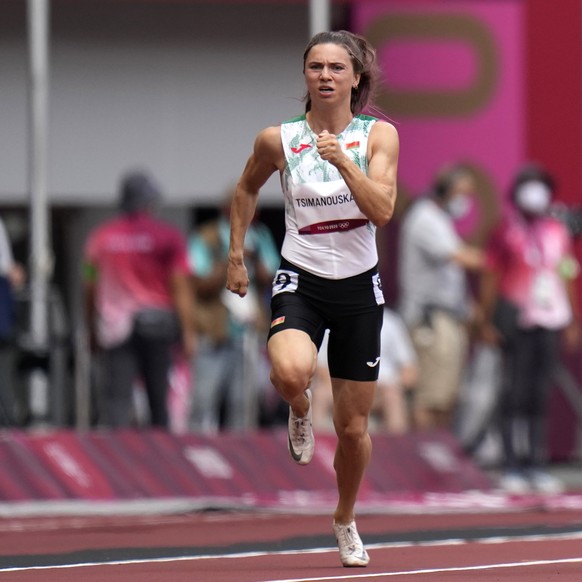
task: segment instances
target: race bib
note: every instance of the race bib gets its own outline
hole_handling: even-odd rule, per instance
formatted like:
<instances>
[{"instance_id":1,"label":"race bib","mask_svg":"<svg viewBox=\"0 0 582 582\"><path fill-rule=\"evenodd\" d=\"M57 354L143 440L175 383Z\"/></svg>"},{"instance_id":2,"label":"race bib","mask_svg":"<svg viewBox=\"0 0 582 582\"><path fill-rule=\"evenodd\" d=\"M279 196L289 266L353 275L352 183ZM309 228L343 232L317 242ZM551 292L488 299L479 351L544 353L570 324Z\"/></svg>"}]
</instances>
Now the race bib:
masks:
<instances>
[{"instance_id":1,"label":"race bib","mask_svg":"<svg viewBox=\"0 0 582 582\"><path fill-rule=\"evenodd\" d=\"M296 272L278 269L273 280L272 289L272 297L279 293L286 292L295 292L298 287L298 280L299 276Z\"/></svg>"},{"instance_id":2,"label":"race bib","mask_svg":"<svg viewBox=\"0 0 582 582\"><path fill-rule=\"evenodd\" d=\"M336 181L298 184L292 187L292 196L298 231L300 235L319 234L350 230L367 224L368 220L358 207L349 189L343 180Z\"/></svg>"}]
</instances>

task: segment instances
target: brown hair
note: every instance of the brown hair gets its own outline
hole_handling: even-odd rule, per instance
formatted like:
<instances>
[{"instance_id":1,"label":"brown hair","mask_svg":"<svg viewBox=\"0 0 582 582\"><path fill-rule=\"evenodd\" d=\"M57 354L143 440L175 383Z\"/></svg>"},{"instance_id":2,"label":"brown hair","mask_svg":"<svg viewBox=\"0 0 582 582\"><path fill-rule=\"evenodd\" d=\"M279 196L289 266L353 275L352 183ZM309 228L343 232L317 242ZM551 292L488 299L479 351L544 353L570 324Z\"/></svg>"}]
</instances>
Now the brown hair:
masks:
<instances>
[{"instance_id":1,"label":"brown hair","mask_svg":"<svg viewBox=\"0 0 582 582\"><path fill-rule=\"evenodd\" d=\"M439 170L434 180L432 188L432 193L438 198L445 199L449 193L459 179L468 176L475 179L475 175L469 164L464 162L461 162L450 165L445 166Z\"/></svg>"},{"instance_id":2,"label":"brown hair","mask_svg":"<svg viewBox=\"0 0 582 582\"><path fill-rule=\"evenodd\" d=\"M303 68L305 72L305 64L310 50L316 45L329 43L343 46L349 54L355 74L360 74L360 79L358 86L352 90L350 107L353 114L359 113L367 107L373 96L378 76L378 68L376 60L376 51L368 41L363 37L345 30L339 31L322 32L315 35L308 44L303 54ZM308 92L304 97L305 105L305 113L311 110L311 99Z\"/></svg>"}]
</instances>

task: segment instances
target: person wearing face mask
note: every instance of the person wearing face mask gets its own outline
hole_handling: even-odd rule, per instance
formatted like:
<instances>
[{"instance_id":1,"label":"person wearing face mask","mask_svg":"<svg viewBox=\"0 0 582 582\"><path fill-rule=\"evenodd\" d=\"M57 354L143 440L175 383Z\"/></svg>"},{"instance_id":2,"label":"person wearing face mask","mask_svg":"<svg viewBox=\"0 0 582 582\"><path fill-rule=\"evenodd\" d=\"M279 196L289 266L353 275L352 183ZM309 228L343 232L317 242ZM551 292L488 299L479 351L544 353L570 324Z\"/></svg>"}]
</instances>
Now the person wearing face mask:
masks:
<instances>
[{"instance_id":1,"label":"person wearing face mask","mask_svg":"<svg viewBox=\"0 0 582 582\"><path fill-rule=\"evenodd\" d=\"M469 166L461 163L441 169L429 193L415 202L404 216L399 233L399 312L407 325L418 356L419 375L416 387L413 408L413 420L417 429L441 428L452 429L452 417L457 405L463 372L466 364L468 343L468 322L473 318L473 307L466 279L467 271L479 270L484 262L482 250L465 243L455 229L454 221L467 210L471 194L475 193L475 178Z\"/></svg>"},{"instance_id":2,"label":"person wearing face mask","mask_svg":"<svg viewBox=\"0 0 582 582\"><path fill-rule=\"evenodd\" d=\"M502 488L512 493L524 493L533 490L548 493L560 492L563 485L546 471L546 432L548 401L554 371L558 362L560 332L564 333L566 348L572 348L579 343L579 314L574 285L579 269L573 253L571 236L565 224L548 214L556 187L553 178L544 168L529 162L517 172L509 192L509 207L506 217L491 234L486 246L486 266L481 277L480 296L484 319L482 331L483 340L500 347L502 355L502 383L498 408L504 458L500 483ZM525 447L515 447L518 434L525 443Z\"/></svg>"}]
</instances>

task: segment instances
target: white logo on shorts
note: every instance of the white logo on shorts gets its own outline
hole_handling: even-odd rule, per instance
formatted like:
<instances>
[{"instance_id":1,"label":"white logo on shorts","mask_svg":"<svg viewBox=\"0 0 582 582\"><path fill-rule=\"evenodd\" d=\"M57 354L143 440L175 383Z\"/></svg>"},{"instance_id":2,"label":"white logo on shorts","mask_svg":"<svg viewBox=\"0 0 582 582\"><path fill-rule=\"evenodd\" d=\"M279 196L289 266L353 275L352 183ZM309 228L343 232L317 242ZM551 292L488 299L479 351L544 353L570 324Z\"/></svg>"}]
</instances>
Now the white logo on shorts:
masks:
<instances>
[{"instance_id":1,"label":"white logo on shorts","mask_svg":"<svg viewBox=\"0 0 582 582\"><path fill-rule=\"evenodd\" d=\"M380 355L379 358L378 356L374 362L369 361L365 363L372 368L377 366L378 365L380 360Z\"/></svg>"},{"instance_id":2,"label":"white logo on shorts","mask_svg":"<svg viewBox=\"0 0 582 582\"><path fill-rule=\"evenodd\" d=\"M292 271L278 270L277 271L273 280L272 289L272 296L282 292L296 292L298 285L298 274Z\"/></svg>"},{"instance_id":3,"label":"white logo on shorts","mask_svg":"<svg viewBox=\"0 0 582 582\"><path fill-rule=\"evenodd\" d=\"M374 294L377 305L383 305L385 302L382 289L382 285L380 275L376 273L372 278Z\"/></svg>"}]
</instances>

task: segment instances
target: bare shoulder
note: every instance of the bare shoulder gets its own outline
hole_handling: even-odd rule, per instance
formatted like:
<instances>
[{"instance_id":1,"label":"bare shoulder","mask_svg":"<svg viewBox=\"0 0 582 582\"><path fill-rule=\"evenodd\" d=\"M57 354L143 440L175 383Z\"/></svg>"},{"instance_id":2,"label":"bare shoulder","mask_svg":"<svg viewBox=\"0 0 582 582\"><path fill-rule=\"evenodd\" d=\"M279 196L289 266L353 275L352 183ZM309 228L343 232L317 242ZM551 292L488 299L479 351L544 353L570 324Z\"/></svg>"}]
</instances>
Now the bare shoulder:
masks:
<instances>
[{"instance_id":1,"label":"bare shoulder","mask_svg":"<svg viewBox=\"0 0 582 582\"><path fill-rule=\"evenodd\" d=\"M392 159L397 159L399 151L399 138L398 133L394 125L383 120L378 120L372 127L370 131L368 151L370 156L381 154L388 156Z\"/></svg>"},{"instance_id":2,"label":"bare shoulder","mask_svg":"<svg viewBox=\"0 0 582 582\"><path fill-rule=\"evenodd\" d=\"M398 142L399 138L397 130L393 124L388 122L384 120L378 120L372 127L370 131L370 139L383 141L387 141Z\"/></svg>"},{"instance_id":3,"label":"bare shoulder","mask_svg":"<svg viewBox=\"0 0 582 582\"><path fill-rule=\"evenodd\" d=\"M280 127L268 127L260 131L256 136L252 152L247 161L242 175L238 184L244 184L244 188L249 191L257 192L271 175L277 170L281 171L284 166L284 154L280 136Z\"/></svg>"},{"instance_id":4,"label":"bare shoulder","mask_svg":"<svg viewBox=\"0 0 582 582\"><path fill-rule=\"evenodd\" d=\"M254 150L256 155L273 157L272 156L282 152L281 133L280 126L270 126L260 131L256 137Z\"/></svg>"}]
</instances>

